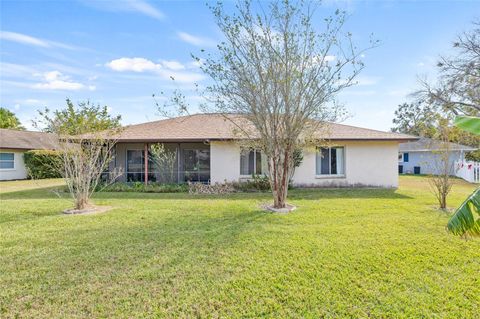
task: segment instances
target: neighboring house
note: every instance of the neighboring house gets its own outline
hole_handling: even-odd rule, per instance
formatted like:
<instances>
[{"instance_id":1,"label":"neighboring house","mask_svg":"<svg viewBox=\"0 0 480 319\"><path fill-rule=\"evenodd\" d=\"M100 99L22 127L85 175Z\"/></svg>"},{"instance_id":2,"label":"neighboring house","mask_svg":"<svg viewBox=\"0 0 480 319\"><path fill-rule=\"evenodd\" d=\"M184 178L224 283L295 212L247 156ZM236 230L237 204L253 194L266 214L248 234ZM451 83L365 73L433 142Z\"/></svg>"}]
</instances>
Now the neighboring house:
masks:
<instances>
[{"instance_id":1,"label":"neighboring house","mask_svg":"<svg viewBox=\"0 0 480 319\"><path fill-rule=\"evenodd\" d=\"M441 154L442 150L445 150L444 144L440 141L427 138L420 138L419 140L399 144L398 165L399 174L438 174L440 170L442 159ZM454 143L449 143L449 160L450 174L455 176L455 168L454 162L465 159L465 153L477 149L471 147Z\"/></svg>"},{"instance_id":2,"label":"neighboring house","mask_svg":"<svg viewBox=\"0 0 480 319\"><path fill-rule=\"evenodd\" d=\"M40 132L4 129L0 129L0 180L14 180L27 178L27 172L24 164L23 153L29 150L51 149L55 149L54 144L54 139L52 134Z\"/></svg>"},{"instance_id":3,"label":"neighboring house","mask_svg":"<svg viewBox=\"0 0 480 319\"><path fill-rule=\"evenodd\" d=\"M164 143L165 147L175 153L174 174L174 182L198 181L215 183L236 182L250 178L254 174L265 172L265 156L259 151L242 149L235 128L239 125L243 125L239 116L216 114L198 114L193 115L128 126L116 136L115 159L111 165L110 172L115 167L124 173L117 180L130 182L164 181L165 173L157 171L149 158L149 148L152 143ZM398 164L397 160L399 143L418 139L408 135L373 130L338 124L329 123L325 131L316 137L326 141L316 148L303 150L303 163L294 171L293 184L303 186L355 186L398 187ZM226 116L235 121L237 125L233 124Z\"/></svg>"}]
</instances>

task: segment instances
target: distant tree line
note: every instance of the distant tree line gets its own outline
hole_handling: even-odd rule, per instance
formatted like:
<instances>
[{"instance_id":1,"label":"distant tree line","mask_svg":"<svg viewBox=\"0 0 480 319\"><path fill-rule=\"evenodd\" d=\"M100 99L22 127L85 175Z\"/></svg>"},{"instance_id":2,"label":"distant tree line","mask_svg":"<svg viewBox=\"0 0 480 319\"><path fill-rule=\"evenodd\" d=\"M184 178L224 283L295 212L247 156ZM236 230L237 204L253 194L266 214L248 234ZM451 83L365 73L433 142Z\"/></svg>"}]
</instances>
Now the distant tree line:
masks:
<instances>
[{"instance_id":1,"label":"distant tree line","mask_svg":"<svg viewBox=\"0 0 480 319\"><path fill-rule=\"evenodd\" d=\"M480 146L480 136L462 130L452 125L456 116L461 115L480 117L480 20L473 23L472 30L462 33L453 43L453 47L456 54L451 56L441 56L437 64L438 76L435 83L431 84L426 80L420 80L421 88L417 91L412 93L413 102L400 104L395 112L392 131L442 140L446 139L449 141L475 147ZM468 159L480 161L480 150L467 155ZM447 124L452 129L446 130L440 129ZM448 131L448 137L441 136Z\"/></svg>"}]
</instances>

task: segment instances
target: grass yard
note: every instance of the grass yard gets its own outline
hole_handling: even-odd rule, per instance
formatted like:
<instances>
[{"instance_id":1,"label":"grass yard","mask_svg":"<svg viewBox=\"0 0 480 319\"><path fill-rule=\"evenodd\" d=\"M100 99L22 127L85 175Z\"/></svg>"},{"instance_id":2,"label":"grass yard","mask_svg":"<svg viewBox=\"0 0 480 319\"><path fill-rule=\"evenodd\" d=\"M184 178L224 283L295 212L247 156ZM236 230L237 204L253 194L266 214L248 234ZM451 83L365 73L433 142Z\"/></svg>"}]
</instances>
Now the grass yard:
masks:
<instances>
[{"instance_id":1,"label":"grass yard","mask_svg":"<svg viewBox=\"0 0 480 319\"><path fill-rule=\"evenodd\" d=\"M72 205L68 200L59 198L48 190L60 184L59 180L41 181L44 186L28 182L0 182L0 317L42 318L117 317L212 317L399 318L478 318L480 311L480 239L466 241L445 233L447 215L435 210L435 201L424 177L402 177L399 190L346 189L336 190L295 190L290 193L290 202L299 206L295 212L285 215L265 213L258 206L270 200L269 194L239 194L224 196L196 196L184 194L101 193L93 200L96 204L114 206L108 213L77 216L61 215L60 211ZM449 204L455 208L473 189L472 185L457 180Z\"/></svg>"}]
</instances>

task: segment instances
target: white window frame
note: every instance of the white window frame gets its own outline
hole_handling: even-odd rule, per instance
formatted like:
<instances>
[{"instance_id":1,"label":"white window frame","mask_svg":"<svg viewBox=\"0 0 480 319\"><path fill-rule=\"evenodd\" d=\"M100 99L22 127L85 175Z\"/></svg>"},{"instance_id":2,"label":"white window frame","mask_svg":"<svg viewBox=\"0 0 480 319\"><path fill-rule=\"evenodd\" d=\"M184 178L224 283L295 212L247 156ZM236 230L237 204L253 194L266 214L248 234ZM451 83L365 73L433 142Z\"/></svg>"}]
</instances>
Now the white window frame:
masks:
<instances>
[{"instance_id":1,"label":"white window frame","mask_svg":"<svg viewBox=\"0 0 480 319\"><path fill-rule=\"evenodd\" d=\"M399 158L398 163L403 163L404 161L404 153L403 152L399 152ZM401 159L400 157L401 155Z\"/></svg>"},{"instance_id":2,"label":"white window frame","mask_svg":"<svg viewBox=\"0 0 480 319\"><path fill-rule=\"evenodd\" d=\"M337 178L345 178L346 176L346 146L342 145L333 145L335 146L323 147L317 147L315 155L315 177L320 179ZM331 159L331 149L334 148L342 148L343 150L342 158L343 164L343 174L317 174L317 167L318 153L322 151L320 150L325 148L329 150L329 156ZM329 171L331 171L331 163L329 163Z\"/></svg>"},{"instance_id":3,"label":"white window frame","mask_svg":"<svg viewBox=\"0 0 480 319\"><path fill-rule=\"evenodd\" d=\"M0 152L0 153L5 154L13 154L13 160L2 160L0 158L0 162L11 162L13 161L13 168L0 168L1 171L11 171L16 170L15 160L16 154L13 152Z\"/></svg>"},{"instance_id":4,"label":"white window frame","mask_svg":"<svg viewBox=\"0 0 480 319\"><path fill-rule=\"evenodd\" d=\"M254 149L241 149L240 154L240 160L243 153L241 152L248 151L247 155L251 152L253 151L254 153L254 158L253 165L254 163L253 172L254 172L253 175L255 176L259 176L264 175L264 169L263 165L264 161L263 154L261 151L262 150ZM257 152L261 153L260 154L260 168L261 172L260 174L256 174L257 166L256 162L257 160ZM252 176L252 174L248 174L246 175L241 173L241 161L240 162L240 177L243 178L251 178Z\"/></svg>"}]
</instances>

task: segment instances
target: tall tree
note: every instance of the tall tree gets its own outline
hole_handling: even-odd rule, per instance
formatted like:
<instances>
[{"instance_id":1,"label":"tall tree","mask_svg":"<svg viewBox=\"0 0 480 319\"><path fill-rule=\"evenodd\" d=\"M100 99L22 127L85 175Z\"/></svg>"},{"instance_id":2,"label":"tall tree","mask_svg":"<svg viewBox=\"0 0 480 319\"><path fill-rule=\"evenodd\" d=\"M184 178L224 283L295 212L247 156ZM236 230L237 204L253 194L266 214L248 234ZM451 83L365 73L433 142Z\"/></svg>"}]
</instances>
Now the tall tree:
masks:
<instances>
[{"instance_id":1,"label":"tall tree","mask_svg":"<svg viewBox=\"0 0 480 319\"><path fill-rule=\"evenodd\" d=\"M75 210L81 212L89 207L90 199L98 184L102 175L108 168L113 158L113 148L116 142L106 135L104 130L111 130L113 135L120 127L120 116L109 115L107 106L102 107L88 102L80 102L76 107L68 98L66 109L51 111L47 109L39 112L39 116L35 123L37 127L49 132L55 133L58 150L61 160L57 168L64 178L74 203ZM115 170L109 172L110 180L115 180L121 172Z\"/></svg>"},{"instance_id":2,"label":"tall tree","mask_svg":"<svg viewBox=\"0 0 480 319\"><path fill-rule=\"evenodd\" d=\"M394 128L393 126L392 131L424 137L435 138L442 135L435 123L440 121L451 128L448 135L449 141L475 147L480 146L480 136L462 130L454 126L452 112L442 110L438 106L426 103L422 100L411 103L406 103L400 104L395 112L395 116L393 120ZM466 156L468 159L477 161L480 159L478 150L473 152L469 152Z\"/></svg>"},{"instance_id":3,"label":"tall tree","mask_svg":"<svg viewBox=\"0 0 480 319\"><path fill-rule=\"evenodd\" d=\"M289 181L294 165L295 150L313 143L318 146L322 142L316 139L317 133L326 127L326 121L334 121L345 113L336 100L337 94L355 83L355 79L364 66L361 57L364 50L358 50L352 42L352 34L343 30L346 17L345 12L337 10L333 15L322 20L321 31L313 26L315 7L311 2L282 0L267 3L245 0L236 4L234 13L227 13L221 3L211 7L217 24L224 37L216 53L194 58L202 64L201 68L211 79L213 84L207 87L205 94L210 104L209 111L242 115L225 117L236 125L238 133L243 139L253 141L249 146L260 150L267 156L268 175L274 199L273 208L285 208ZM371 41L369 48L376 45L376 41Z\"/></svg>"},{"instance_id":4,"label":"tall tree","mask_svg":"<svg viewBox=\"0 0 480 319\"><path fill-rule=\"evenodd\" d=\"M453 47L456 52L455 56L443 56L437 64L438 70L438 79L436 85L430 85L427 81L423 81L423 89L417 93L430 102L436 104L445 111L449 111L456 115L461 115L480 116L480 21L473 22L473 29L458 36L457 40L453 42Z\"/></svg>"},{"instance_id":5,"label":"tall tree","mask_svg":"<svg viewBox=\"0 0 480 319\"><path fill-rule=\"evenodd\" d=\"M52 111L46 107L44 110L38 111L39 117L36 124L41 126L43 131L56 133L58 134L75 135L93 132L97 132L114 128L118 128L120 125L121 115L113 116L109 113L107 106L95 105L89 101L83 102L79 102L77 107L74 105L70 99L66 99L66 108Z\"/></svg>"},{"instance_id":6,"label":"tall tree","mask_svg":"<svg viewBox=\"0 0 480 319\"><path fill-rule=\"evenodd\" d=\"M398 132L417 136L428 137L432 137L435 133L435 128L433 121L436 116L436 112L432 106L427 104L422 101L417 101L412 103L406 103L400 104L395 112L395 117L393 120L394 127L392 129L393 132Z\"/></svg>"},{"instance_id":7,"label":"tall tree","mask_svg":"<svg viewBox=\"0 0 480 319\"><path fill-rule=\"evenodd\" d=\"M0 107L0 128L11 129L20 130L24 130L25 128L21 125L20 121L13 112L3 107Z\"/></svg>"}]
</instances>

